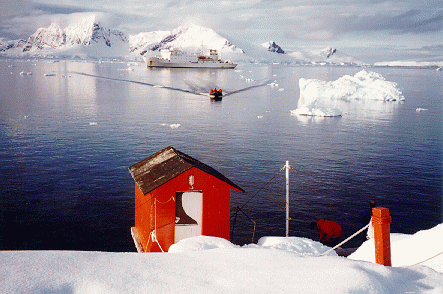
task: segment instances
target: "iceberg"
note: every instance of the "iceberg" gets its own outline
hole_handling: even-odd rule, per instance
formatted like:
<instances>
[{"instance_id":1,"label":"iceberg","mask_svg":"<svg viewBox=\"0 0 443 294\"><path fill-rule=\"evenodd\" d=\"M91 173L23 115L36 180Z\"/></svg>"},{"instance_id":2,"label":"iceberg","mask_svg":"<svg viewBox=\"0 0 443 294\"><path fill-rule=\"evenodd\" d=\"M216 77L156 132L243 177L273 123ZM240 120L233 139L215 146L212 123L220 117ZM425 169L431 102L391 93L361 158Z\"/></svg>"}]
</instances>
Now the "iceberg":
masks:
<instances>
[{"instance_id":1,"label":"iceberg","mask_svg":"<svg viewBox=\"0 0 443 294\"><path fill-rule=\"evenodd\" d=\"M27 76L32 75L32 72L21 71L20 74L22 76Z\"/></svg>"},{"instance_id":2,"label":"iceberg","mask_svg":"<svg viewBox=\"0 0 443 294\"><path fill-rule=\"evenodd\" d=\"M361 101L403 101L405 98L395 82L388 81L380 74L363 70L353 76L345 75L334 81L322 81L315 79L306 79L302 78L299 80L300 94L297 109L291 111L291 115L299 115L328 117L341 116L342 112L338 107L344 103L360 100Z\"/></svg>"},{"instance_id":3,"label":"iceberg","mask_svg":"<svg viewBox=\"0 0 443 294\"><path fill-rule=\"evenodd\" d=\"M172 129L176 129L180 127L182 125L180 124L170 124L162 123L161 126L168 126Z\"/></svg>"}]
</instances>

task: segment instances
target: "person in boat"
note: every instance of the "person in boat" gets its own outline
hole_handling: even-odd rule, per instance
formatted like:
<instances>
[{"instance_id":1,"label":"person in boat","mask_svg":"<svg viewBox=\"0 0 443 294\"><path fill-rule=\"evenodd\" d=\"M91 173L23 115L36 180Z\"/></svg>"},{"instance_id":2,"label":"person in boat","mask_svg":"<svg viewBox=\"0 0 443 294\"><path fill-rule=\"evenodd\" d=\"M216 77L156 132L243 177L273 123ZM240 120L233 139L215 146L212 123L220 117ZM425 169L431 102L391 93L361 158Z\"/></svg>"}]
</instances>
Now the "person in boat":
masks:
<instances>
[{"instance_id":1,"label":"person in boat","mask_svg":"<svg viewBox=\"0 0 443 294\"><path fill-rule=\"evenodd\" d=\"M320 235L319 238L319 242L327 246L332 247L336 246L339 242L340 238L343 234L343 231L341 225L334 221L321 219L316 222L310 222L310 229L319 231Z\"/></svg>"},{"instance_id":2,"label":"person in boat","mask_svg":"<svg viewBox=\"0 0 443 294\"><path fill-rule=\"evenodd\" d=\"M213 95L217 97L221 97L222 95L222 91L221 89L217 90L216 88L210 90L210 95Z\"/></svg>"}]
</instances>

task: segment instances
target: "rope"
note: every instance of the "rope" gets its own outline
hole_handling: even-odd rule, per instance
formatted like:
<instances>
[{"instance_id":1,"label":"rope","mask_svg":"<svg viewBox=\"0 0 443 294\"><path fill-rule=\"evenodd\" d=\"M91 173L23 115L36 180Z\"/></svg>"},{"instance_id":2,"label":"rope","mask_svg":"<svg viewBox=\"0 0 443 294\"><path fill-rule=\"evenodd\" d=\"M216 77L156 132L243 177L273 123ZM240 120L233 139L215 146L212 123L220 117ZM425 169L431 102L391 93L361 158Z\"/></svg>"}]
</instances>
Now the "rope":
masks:
<instances>
[{"instance_id":1,"label":"rope","mask_svg":"<svg viewBox=\"0 0 443 294\"><path fill-rule=\"evenodd\" d=\"M353 238L362 232L369 227L370 223L368 224L342 242L325 252L319 255L318 257L323 256L336 249L342 245L346 243ZM419 264L423 263L437 257L438 256L442 254L443 254L443 250L442 252L438 253L435 255L424 260L411 265L406 266L408 267L415 266Z\"/></svg>"},{"instance_id":2,"label":"rope","mask_svg":"<svg viewBox=\"0 0 443 294\"><path fill-rule=\"evenodd\" d=\"M161 246L157 238L156 234L156 230L153 230L150 235L151 238L149 239L152 239L153 242L157 243L163 253L164 253L164 251ZM149 240L148 243L149 245Z\"/></svg>"},{"instance_id":3,"label":"rope","mask_svg":"<svg viewBox=\"0 0 443 294\"><path fill-rule=\"evenodd\" d=\"M252 237L252 242L254 242L255 233L256 229L256 225L257 223L244 212L241 208L237 206L235 215L234 214L234 218L235 216L232 229L231 233L231 237L230 240L232 241L234 236L234 232L236 219L237 217L238 211L241 211L248 219L254 223L254 227Z\"/></svg>"},{"instance_id":4,"label":"rope","mask_svg":"<svg viewBox=\"0 0 443 294\"><path fill-rule=\"evenodd\" d=\"M166 204L171 201L175 201L175 197L173 196L171 196L167 201L163 202L160 201L155 198L154 201L161 204Z\"/></svg>"},{"instance_id":5,"label":"rope","mask_svg":"<svg viewBox=\"0 0 443 294\"><path fill-rule=\"evenodd\" d=\"M443 254L443 251L427 259L409 266L414 266L425 262L438 256L442 254Z\"/></svg>"},{"instance_id":6,"label":"rope","mask_svg":"<svg viewBox=\"0 0 443 294\"><path fill-rule=\"evenodd\" d=\"M242 209L257 195L257 194L267 186L270 182L274 180L276 176L280 174L280 171L279 171L275 173L271 179L267 182L254 194L239 208Z\"/></svg>"},{"instance_id":7,"label":"rope","mask_svg":"<svg viewBox=\"0 0 443 294\"><path fill-rule=\"evenodd\" d=\"M244 210L243 210L240 208L238 209L250 220L254 223L254 228L252 236L252 242L254 242L255 231L256 227L256 222L245 213Z\"/></svg>"},{"instance_id":8,"label":"rope","mask_svg":"<svg viewBox=\"0 0 443 294\"><path fill-rule=\"evenodd\" d=\"M160 202L162 201L157 200L156 196L153 196L143 202L136 206L134 207L137 208L138 208L147 204L154 198L154 201L159 203L161 204L165 204L171 201L171 200L175 201L175 197L173 196L166 201L164 202Z\"/></svg>"},{"instance_id":9,"label":"rope","mask_svg":"<svg viewBox=\"0 0 443 294\"><path fill-rule=\"evenodd\" d=\"M353 238L362 232L369 227L370 223L368 223L368 224L352 235L346 239L342 242L325 252L319 255L319 256L323 256L332 251L333 250L337 249L337 248L346 243Z\"/></svg>"},{"instance_id":10,"label":"rope","mask_svg":"<svg viewBox=\"0 0 443 294\"><path fill-rule=\"evenodd\" d=\"M246 214L243 210L243 209L255 196L275 179L278 174L279 176L280 171L274 174L271 179L267 182L250 197L241 207L237 206L236 212L230 217L230 219L234 218L234 219L231 232L231 241L233 240L234 236L234 231L238 213L240 211L250 220L254 223L254 227L252 239L253 241L254 239L256 227L256 222Z\"/></svg>"},{"instance_id":11,"label":"rope","mask_svg":"<svg viewBox=\"0 0 443 294\"><path fill-rule=\"evenodd\" d=\"M157 243L161 251L164 253L164 251L162 247L157 238L156 232L157 230L157 226L156 209L157 203L164 204L165 204L171 201L171 200L174 201L175 199L173 195L172 197L167 200L168 201L162 202L160 201L155 198L154 199L154 229L155 230L151 231L149 241L148 239L147 247L149 247L149 242L151 241ZM167 223L165 226L168 225Z\"/></svg>"}]
</instances>

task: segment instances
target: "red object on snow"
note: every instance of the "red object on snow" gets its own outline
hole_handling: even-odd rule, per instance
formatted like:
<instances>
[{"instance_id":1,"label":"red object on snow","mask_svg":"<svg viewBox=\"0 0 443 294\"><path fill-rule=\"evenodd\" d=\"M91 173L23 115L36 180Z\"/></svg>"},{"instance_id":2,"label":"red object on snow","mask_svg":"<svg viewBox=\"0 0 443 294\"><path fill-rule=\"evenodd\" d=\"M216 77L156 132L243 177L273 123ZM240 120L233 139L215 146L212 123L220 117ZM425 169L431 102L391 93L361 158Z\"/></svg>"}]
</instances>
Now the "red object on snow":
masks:
<instances>
[{"instance_id":1,"label":"red object on snow","mask_svg":"<svg viewBox=\"0 0 443 294\"><path fill-rule=\"evenodd\" d=\"M376 263L381 264L387 266L391 266L391 258L390 235L390 228L391 218L389 214L389 209L382 207L376 207L372 209L372 222L374 229L375 256Z\"/></svg>"},{"instance_id":2,"label":"red object on snow","mask_svg":"<svg viewBox=\"0 0 443 294\"><path fill-rule=\"evenodd\" d=\"M230 218L230 189L241 192L245 191L211 167L169 146L147 158L131 166L129 170L135 182L135 225L131 230L138 252L154 252L167 251L171 245L184 238L201 235L220 237L229 240Z\"/></svg>"}]
</instances>

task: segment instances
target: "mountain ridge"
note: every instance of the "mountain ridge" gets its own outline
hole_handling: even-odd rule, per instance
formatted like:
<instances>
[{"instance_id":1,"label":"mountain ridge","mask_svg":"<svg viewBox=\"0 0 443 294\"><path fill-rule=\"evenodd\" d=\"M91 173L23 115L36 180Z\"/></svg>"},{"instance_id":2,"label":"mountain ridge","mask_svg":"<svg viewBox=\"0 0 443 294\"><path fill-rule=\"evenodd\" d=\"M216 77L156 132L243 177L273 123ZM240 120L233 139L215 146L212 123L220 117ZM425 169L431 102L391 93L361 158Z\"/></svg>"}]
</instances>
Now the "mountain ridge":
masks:
<instances>
[{"instance_id":1,"label":"mountain ridge","mask_svg":"<svg viewBox=\"0 0 443 294\"><path fill-rule=\"evenodd\" d=\"M106 28L93 16L85 18L80 21L65 28L61 28L59 24L54 21L48 28L39 28L29 38L0 43L0 54L8 56L23 56L71 58L76 57L84 59L107 58L105 57L133 60L141 60L141 56L145 54L154 55L158 54L161 49L178 49L193 53L209 49L216 49L224 59L228 58L236 61L253 62L312 64L359 65L365 64L353 57L340 53L334 48L327 48L317 51L287 52L273 41L266 42L260 45L245 45L248 49L240 48L228 39L220 35L212 29L203 27L197 25L181 26L171 31L158 31L144 32L134 35L128 35L121 31Z\"/></svg>"}]
</instances>

